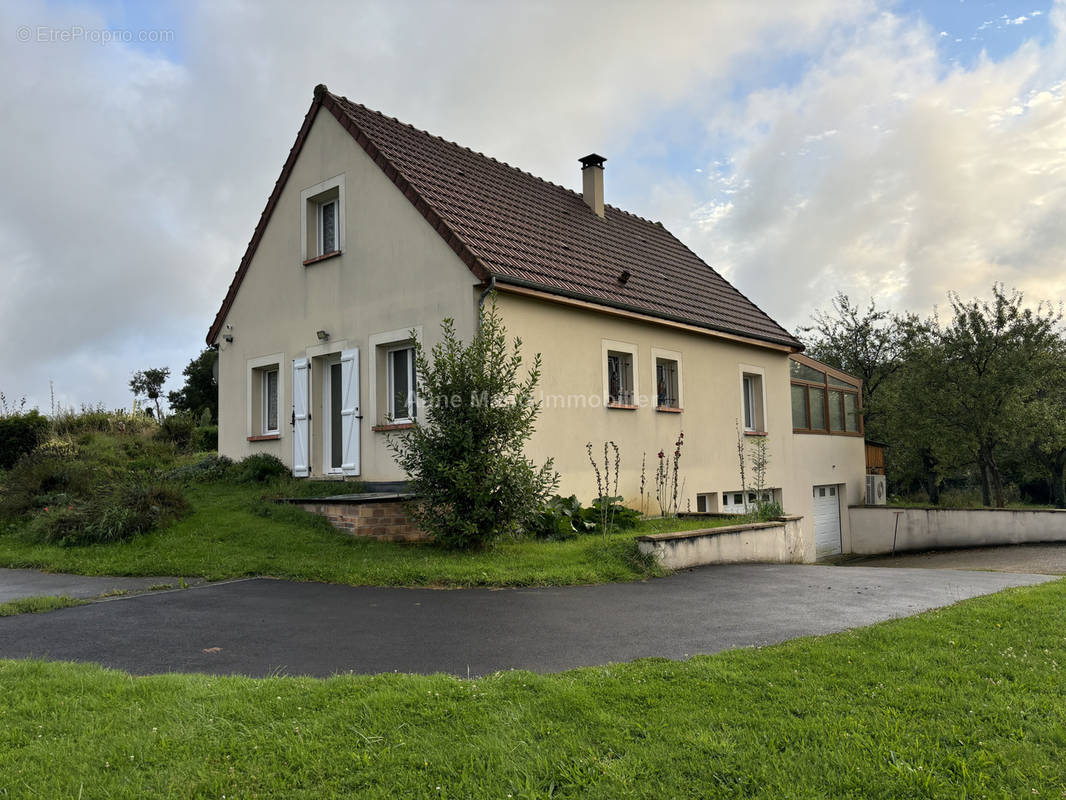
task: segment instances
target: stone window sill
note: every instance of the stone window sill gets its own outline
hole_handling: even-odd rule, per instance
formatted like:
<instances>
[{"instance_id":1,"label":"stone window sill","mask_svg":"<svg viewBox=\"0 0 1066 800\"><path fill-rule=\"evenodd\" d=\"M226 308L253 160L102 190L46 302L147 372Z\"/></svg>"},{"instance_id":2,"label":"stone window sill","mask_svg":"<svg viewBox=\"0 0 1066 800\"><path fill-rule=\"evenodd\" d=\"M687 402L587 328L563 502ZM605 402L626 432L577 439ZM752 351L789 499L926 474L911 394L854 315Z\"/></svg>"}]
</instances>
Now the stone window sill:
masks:
<instances>
[{"instance_id":1,"label":"stone window sill","mask_svg":"<svg viewBox=\"0 0 1066 800\"><path fill-rule=\"evenodd\" d=\"M376 425L371 428L375 432L386 432L406 430L416 427L414 423L395 423L393 424L388 424Z\"/></svg>"},{"instance_id":2,"label":"stone window sill","mask_svg":"<svg viewBox=\"0 0 1066 800\"><path fill-rule=\"evenodd\" d=\"M683 409L679 407L661 406L657 406L656 409L657 412L679 414L683 412Z\"/></svg>"},{"instance_id":3,"label":"stone window sill","mask_svg":"<svg viewBox=\"0 0 1066 800\"><path fill-rule=\"evenodd\" d=\"M342 254L340 250L336 250L324 254L307 259L302 262L305 267L313 264L333 258Z\"/></svg>"},{"instance_id":4,"label":"stone window sill","mask_svg":"<svg viewBox=\"0 0 1066 800\"><path fill-rule=\"evenodd\" d=\"M272 434L252 435L247 437L247 441L252 442L269 441L278 440L281 438L280 433L270 433Z\"/></svg>"}]
</instances>

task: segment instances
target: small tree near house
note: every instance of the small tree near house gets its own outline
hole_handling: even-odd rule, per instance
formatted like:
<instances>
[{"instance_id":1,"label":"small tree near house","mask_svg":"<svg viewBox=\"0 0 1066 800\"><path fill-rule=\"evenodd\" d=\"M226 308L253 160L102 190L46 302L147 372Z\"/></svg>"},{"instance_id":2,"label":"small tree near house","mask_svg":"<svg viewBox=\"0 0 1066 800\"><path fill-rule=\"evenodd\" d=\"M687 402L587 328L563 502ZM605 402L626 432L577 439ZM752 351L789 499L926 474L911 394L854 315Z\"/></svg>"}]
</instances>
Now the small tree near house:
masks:
<instances>
[{"instance_id":1,"label":"small tree near house","mask_svg":"<svg viewBox=\"0 0 1066 800\"><path fill-rule=\"evenodd\" d=\"M524 456L524 445L533 433L540 408L532 396L541 374L539 353L523 377L520 339L509 344L494 298L479 313L478 326L469 345L457 337L453 319L443 320L441 341L428 352L415 338L415 355L419 397L419 418L411 429L390 436L387 444L409 479L409 488L419 499L411 507L412 520L444 546L467 549L483 547L498 536L521 528L539 511L559 481L551 460L538 467Z\"/></svg>"}]
</instances>

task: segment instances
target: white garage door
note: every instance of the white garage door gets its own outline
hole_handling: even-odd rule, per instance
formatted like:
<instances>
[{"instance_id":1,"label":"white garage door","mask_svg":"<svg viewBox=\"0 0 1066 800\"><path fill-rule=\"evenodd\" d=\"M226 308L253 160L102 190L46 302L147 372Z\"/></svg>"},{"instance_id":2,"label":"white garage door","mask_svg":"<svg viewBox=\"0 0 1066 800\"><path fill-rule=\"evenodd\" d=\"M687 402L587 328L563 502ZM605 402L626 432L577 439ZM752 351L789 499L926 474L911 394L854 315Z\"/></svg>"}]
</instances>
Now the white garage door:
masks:
<instances>
[{"instance_id":1,"label":"white garage door","mask_svg":"<svg viewBox=\"0 0 1066 800\"><path fill-rule=\"evenodd\" d=\"M813 491L813 497L816 556L821 557L841 553L841 540L838 486L814 486Z\"/></svg>"}]
</instances>

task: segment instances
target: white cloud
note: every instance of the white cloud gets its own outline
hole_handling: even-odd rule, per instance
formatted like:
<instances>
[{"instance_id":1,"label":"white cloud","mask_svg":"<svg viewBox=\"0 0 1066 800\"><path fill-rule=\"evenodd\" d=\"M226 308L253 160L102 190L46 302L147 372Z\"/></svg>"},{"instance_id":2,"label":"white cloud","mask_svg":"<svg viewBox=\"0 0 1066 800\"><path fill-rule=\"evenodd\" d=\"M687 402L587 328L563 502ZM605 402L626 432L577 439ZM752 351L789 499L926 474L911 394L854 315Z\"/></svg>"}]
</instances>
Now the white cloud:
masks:
<instances>
[{"instance_id":1,"label":"white cloud","mask_svg":"<svg viewBox=\"0 0 1066 800\"><path fill-rule=\"evenodd\" d=\"M1066 290L1066 126L1066 46L1061 3L1055 9L1061 20L1054 40L1042 47L1031 41L1000 63L983 58L971 69L943 69L932 30L885 14L835 40L798 85L760 92L720 111L711 132L732 131L737 137L732 168L722 178L742 189L729 194L711 189L694 216L673 223L685 229L684 238L785 325L799 325L838 290L903 309L927 312L953 289L965 295L986 295L995 280L1023 289L1031 299L1062 299Z\"/></svg>"}]
</instances>

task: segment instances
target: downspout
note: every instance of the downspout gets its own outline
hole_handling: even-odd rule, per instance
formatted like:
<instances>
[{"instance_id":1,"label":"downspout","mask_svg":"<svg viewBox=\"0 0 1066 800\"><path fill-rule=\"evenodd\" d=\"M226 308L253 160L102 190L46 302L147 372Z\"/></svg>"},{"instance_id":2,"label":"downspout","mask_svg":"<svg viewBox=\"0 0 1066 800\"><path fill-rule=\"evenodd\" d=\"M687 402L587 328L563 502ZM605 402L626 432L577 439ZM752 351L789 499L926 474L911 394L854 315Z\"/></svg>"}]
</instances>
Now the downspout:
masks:
<instances>
[{"instance_id":1,"label":"downspout","mask_svg":"<svg viewBox=\"0 0 1066 800\"><path fill-rule=\"evenodd\" d=\"M495 289L496 283L496 275L491 275L487 286L480 294L478 303L479 311L483 308L484 302L487 296Z\"/></svg>"}]
</instances>

